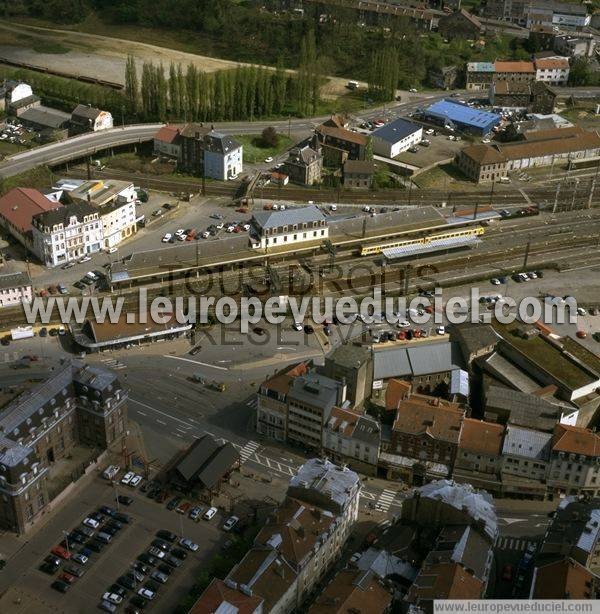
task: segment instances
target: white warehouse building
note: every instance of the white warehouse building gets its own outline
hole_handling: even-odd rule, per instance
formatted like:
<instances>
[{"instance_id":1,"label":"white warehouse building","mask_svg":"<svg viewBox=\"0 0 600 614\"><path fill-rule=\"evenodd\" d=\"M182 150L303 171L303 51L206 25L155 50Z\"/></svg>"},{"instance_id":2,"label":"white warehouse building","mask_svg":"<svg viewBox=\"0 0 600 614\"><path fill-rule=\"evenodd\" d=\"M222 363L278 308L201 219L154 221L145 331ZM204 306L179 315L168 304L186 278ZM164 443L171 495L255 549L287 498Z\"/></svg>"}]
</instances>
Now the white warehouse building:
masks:
<instances>
[{"instance_id":1,"label":"white warehouse building","mask_svg":"<svg viewBox=\"0 0 600 614\"><path fill-rule=\"evenodd\" d=\"M256 237L251 238L253 248L259 248L266 249L272 247L284 246L312 241L325 241L329 236L329 229L324 215L315 205L282 211L263 211L254 214L251 221Z\"/></svg>"},{"instance_id":2,"label":"white warehouse building","mask_svg":"<svg viewBox=\"0 0 600 614\"><path fill-rule=\"evenodd\" d=\"M411 147L420 143L423 137L423 127L403 119L399 118L376 130L372 134L373 151L375 154L389 158L393 158Z\"/></svg>"}]
</instances>

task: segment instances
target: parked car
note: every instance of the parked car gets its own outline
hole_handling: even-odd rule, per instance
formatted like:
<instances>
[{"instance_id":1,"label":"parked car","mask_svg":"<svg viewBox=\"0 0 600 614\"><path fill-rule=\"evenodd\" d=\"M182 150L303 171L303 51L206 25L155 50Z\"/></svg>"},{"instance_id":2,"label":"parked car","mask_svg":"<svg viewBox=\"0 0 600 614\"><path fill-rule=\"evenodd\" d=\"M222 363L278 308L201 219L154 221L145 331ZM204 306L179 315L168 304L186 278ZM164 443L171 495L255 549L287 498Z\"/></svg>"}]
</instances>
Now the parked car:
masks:
<instances>
[{"instance_id":1,"label":"parked car","mask_svg":"<svg viewBox=\"0 0 600 614\"><path fill-rule=\"evenodd\" d=\"M234 516L229 517L225 523L224 522L223 529L225 531L230 531L237 525L239 521L238 517L234 515Z\"/></svg>"},{"instance_id":2,"label":"parked car","mask_svg":"<svg viewBox=\"0 0 600 614\"><path fill-rule=\"evenodd\" d=\"M149 600L153 600L155 596L154 592L144 587L141 587L137 592L137 594L145 599Z\"/></svg>"},{"instance_id":3,"label":"parked car","mask_svg":"<svg viewBox=\"0 0 600 614\"><path fill-rule=\"evenodd\" d=\"M57 591L62 593L66 593L69 589L71 585L61 580L56 580L51 584L51 588L52 588Z\"/></svg>"},{"instance_id":4,"label":"parked car","mask_svg":"<svg viewBox=\"0 0 600 614\"><path fill-rule=\"evenodd\" d=\"M169 501L167 505L167 509L171 511L175 509L178 506L182 499L181 497L175 497Z\"/></svg>"},{"instance_id":5,"label":"parked car","mask_svg":"<svg viewBox=\"0 0 600 614\"><path fill-rule=\"evenodd\" d=\"M85 573L85 569L79 566L73 565L69 565L64 568L64 571L70 575L78 578L82 577Z\"/></svg>"},{"instance_id":6,"label":"parked car","mask_svg":"<svg viewBox=\"0 0 600 614\"><path fill-rule=\"evenodd\" d=\"M136 487L140 484L143 478L139 475L135 475L130 482L129 485L130 486L135 488Z\"/></svg>"},{"instance_id":7,"label":"parked car","mask_svg":"<svg viewBox=\"0 0 600 614\"><path fill-rule=\"evenodd\" d=\"M191 509L189 513L189 518L192 520L197 521L200 517L202 513L202 507L196 506Z\"/></svg>"},{"instance_id":8,"label":"parked car","mask_svg":"<svg viewBox=\"0 0 600 614\"><path fill-rule=\"evenodd\" d=\"M97 529L99 526L99 522L92 518L88 517L83 520L84 525L93 529Z\"/></svg>"},{"instance_id":9,"label":"parked car","mask_svg":"<svg viewBox=\"0 0 600 614\"><path fill-rule=\"evenodd\" d=\"M121 480L121 484L125 485L129 485L131 481L135 476L135 472L128 471L123 477Z\"/></svg>"},{"instance_id":10,"label":"parked car","mask_svg":"<svg viewBox=\"0 0 600 614\"><path fill-rule=\"evenodd\" d=\"M168 575L158 570L155 570L150 576L152 579L162 584L164 584L168 581L169 577Z\"/></svg>"},{"instance_id":11,"label":"parked car","mask_svg":"<svg viewBox=\"0 0 600 614\"><path fill-rule=\"evenodd\" d=\"M122 603L123 599L120 595L116 593L106 592L103 595L102 599L106 601L108 601L116 605L118 605Z\"/></svg>"},{"instance_id":12,"label":"parked car","mask_svg":"<svg viewBox=\"0 0 600 614\"><path fill-rule=\"evenodd\" d=\"M72 558L72 560L82 565L84 565L88 562L89 558L85 555L81 553L76 553Z\"/></svg>"},{"instance_id":13,"label":"parked car","mask_svg":"<svg viewBox=\"0 0 600 614\"><path fill-rule=\"evenodd\" d=\"M191 503L189 502L181 502L177 507L175 511L180 514L186 514L191 507Z\"/></svg>"},{"instance_id":14,"label":"parked car","mask_svg":"<svg viewBox=\"0 0 600 614\"><path fill-rule=\"evenodd\" d=\"M194 542L187 538L181 538L179 542L185 548L190 551L194 552L198 551L199 547L198 544L194 543Z\"/></svg>"},{"instance_id":15,"label":"parked car","mask_svg":"<svg viewBox=\"0 0 600 614\"><path fill-rule=\"evenodd\" d=\"M158 559L149 554L144 552L137 557L138 561L142 561L141 562L154 567L158 563Z\"/></svg>"},{"instance_id":16,"label":"parked car","mask_svg":"<svg viewBox=\"0 0 600 614\"><path fill-rule=\"evenodd\" d=\"M71 557L71 552L61 546L56 546L51 549L51 554L55 555L64 560L69 560Z\"/></svg>"},{"instance_id":17,"label":"parked car","mask_svg":"<svg viewBox=\"0 0 600 614\"><path fill-rule=\"evenodd\" d=\"M124 495L118 495L117 499L120 504L127 506L131 505L134 501L132 497Z\"/></svg>"},{"instance_id":18,"label":"parked car","mask_svg":"<svg viewBox=\"0 0 600 614\"><path fill-rule=\"evenodd\" d=\"M203 515L203 519L206 520L210 520L217 514L218 510L216 507L210 507Z\"/></svg>"},{"instance_id":19,"label":"parked car","mask_svg":"<svg viewBox=\"0 0 600 614\"><path fill-rule=\"evenodd\" d=\"M177 539L177 535L174 533L170 531L166 530L160 530L156 532L156 536L161 539L163 539L169 542L173 543Z\"/></svg>"}]
</instances>

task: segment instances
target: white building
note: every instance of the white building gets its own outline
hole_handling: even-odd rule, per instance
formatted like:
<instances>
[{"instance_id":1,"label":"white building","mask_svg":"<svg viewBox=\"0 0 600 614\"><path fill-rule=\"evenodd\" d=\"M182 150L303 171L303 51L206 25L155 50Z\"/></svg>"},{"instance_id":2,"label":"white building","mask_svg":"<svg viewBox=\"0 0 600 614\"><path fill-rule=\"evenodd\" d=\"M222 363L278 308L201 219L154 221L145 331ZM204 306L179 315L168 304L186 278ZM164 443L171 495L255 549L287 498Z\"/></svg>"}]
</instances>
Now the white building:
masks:
<instances>
[{"instance_id":1,"label":"white building","mask_svg":"<svg viewBox=\"0 0 600 614\"><path fill-rule=\"evenodd\" d=\"M71 115L71 132L75 134L85 132L96 132L113 128L113 117L110 112L101 110L90 106L80 104L74 110Z\"/></svg>"},{"instance_id":2,"label":"white building","mask_svg":"<svg viewBox=\"0 0 600 614\"><path fill-rule=\"evenodd\" d=\"M22 272L0 274L0 308L12 306L32 301L32 287L31 280L27 274Z\"/></svg>"},{"instance_id":3,"label":"white building","mask_svg":"<svg viewBox=\"0 0 600 614\"><path fill-rule=\"evenodd\" d=\"M570 70L570 66L568 58L558 56L556 57L539 59L535 60L536 80L546 83L549 85L560 86L567 85Z\"/></svg>"},{"instance_id":4,"label":"white building","mask_svg":"<svg viewBox=\"0 0 600 614\"><path fill-rule=\"evenodd\" d=\"M6 104L9 106L33 96L33 90L29 84L19 82L9 81L5 83L6 95Z\"/></svg>"},{"instance_id":5,"label":"white building","mask_svg":"<svg viewBox=\"0 0 600 614\"><path fill-rule=\"evenodd\" d=\"M76 260L82 256L100 251L103 245L103 229L99 211L88 204L72 204L36 215L32 220L33 250L43 263L47 266L55 266Z\"/></svg>"},{"instance_id":6,"label":"white building","mask_svg":"<svg viewBox=\"0 0 600 614\"><path fill-rule=\"evenodd\" d=\"M211 131L204 139L203 149L204 151L204 172L206 177L224 181L235 178L243 171L243 148L241 144L231 137L217 132Z\"/></svg>"},{"instance_id":7,"label":"white building","mask_svg":"<svg viewBox=\"0 0 600 614\"><path fill-rule=\"evenodd\" d=\"M329 236L329 229L324 215L315 205L283 211L263 211L255 213L252 218L251 223L257 236L252 238L252 248L264 248L284 246L313 241L324 242Z\"/></svg>"},{"instance_id":8,"label":"white building","mask_svg":"<svg viewBox=\"0 0 600 614\"><path fill-rule=\"evenodd\" d=\"M372 134L373 152L378 155L390 158L394 158L402 152L420 143L423 137L423 127L400 118L399 118L375 130Z\"/></svg>"}]
</instances>

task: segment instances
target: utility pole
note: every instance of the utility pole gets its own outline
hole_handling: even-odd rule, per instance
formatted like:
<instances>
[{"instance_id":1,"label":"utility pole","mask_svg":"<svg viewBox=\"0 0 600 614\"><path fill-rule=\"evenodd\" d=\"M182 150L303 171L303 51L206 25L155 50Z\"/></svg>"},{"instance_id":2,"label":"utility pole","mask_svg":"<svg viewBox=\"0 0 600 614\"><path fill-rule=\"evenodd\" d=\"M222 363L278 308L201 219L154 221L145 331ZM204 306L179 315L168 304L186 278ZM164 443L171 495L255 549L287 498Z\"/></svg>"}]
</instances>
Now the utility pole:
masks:
<instances>
[{"instance_id":1,"label":"utility pole","mask_svg":"<svg viewBox=\"0 0 600 614\"><path fill-rule=\"evenodd\" d=\"M88 180L91 180L91 169L90 158L89 155L86 159L87 177Z\"/></svg>"},{"instance_id":2,"label":"utility pole","mask_svg":"<svg viewBox=\"0 0 600 614\"><path fill-rule=\"evenodd\" d=\"M409 177L409 186L408 201L408 205L412 204L411 203L412 185L412 181Z\"/></svg>"},{"instance_id":3,"label":"utility pole","mask_svg":"<svg viewBox=\"0 0 600 614\"><path fill-rule=\"evenodd\" d=\"M592 202L594 194L595 188L596 179L595 176L592 180L590 193L589 195L587 208L590 209L592 208Z\"/></svg>"},{"instance_id":4,"label":"utility pole","mask_svg":"<svg viewBox=\"0 0 600 614\"><path fill-rule=\"evenodd\" d=\"M529 238L525 249L524 261L523 265L523 269L526 269L527 267L530 249L531 243L531 238Z\"/></svg>"},{"instance_id":5,"label":"utility pole","mask_svg":"<svg viewBox=\"0 0 600 614\"><path fill-rule=\"evenodd\" d=\"M554 205L552 210L552 214L555 214L557 209L559 195L561 183L559 182L557 185L556 193L555 196Z\"/></svg>"},{"instance_id":6,"label":"utility pole","mask_svg":"<svg viewBox=\"0 0 600 614\"><path fill-rule=\"evenodd\" d=\"M573 211L575 204L576 195L579 182L579 180L577 179L574 186L572 199L571 206L570 210Z\"/></svg>"},{"instance_id":7,"label":"utility pole","mask_svg":"<svg viewBox=\"0 0 600 614\"><path fill-rule=\"evenodd\" d=\"M492 184L490 196L490 207L492 206L493 202L494 193L495 185L495 181L492 181Z\"/></svg>"},{"instance_id":8,"label":"utility pole","mask_svg":"<svg viewBox=\"0 0 600 614\"><path fill-rule=\"evenodd\" d=\"M291 138L291 116L288 116L288 138Z\"/></svg>"},{"instance_id":9,"label":"utility pole","mask_svg":"<svg viewBox=\"0 0 600 614\"><path fill-rule=\"evenodd\" d=\"M477 220L477 216L478 212L479 204L480 203L476 202L474 210L473 219L473 220Z\"/></svg>"}]
</instances>

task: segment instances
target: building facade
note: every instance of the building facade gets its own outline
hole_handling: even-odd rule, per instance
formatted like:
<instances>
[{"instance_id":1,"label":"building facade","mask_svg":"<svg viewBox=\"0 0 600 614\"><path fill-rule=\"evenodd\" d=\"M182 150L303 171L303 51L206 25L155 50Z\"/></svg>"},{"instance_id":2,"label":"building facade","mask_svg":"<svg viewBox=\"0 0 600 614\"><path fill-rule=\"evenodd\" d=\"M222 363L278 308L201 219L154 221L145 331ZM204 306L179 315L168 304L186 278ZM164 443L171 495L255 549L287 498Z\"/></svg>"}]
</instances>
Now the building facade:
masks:
<instances>
[{"instance_id":1,"label":"building facade","mask_svg":"<svg viewBox=\"0 0 600 614\"><path fill-rule=\"evenodd\" d=\"M349 188L354 188L371 189L373 182L373 177L375 169L374 163L369 161L359 161L349 160L344 163L343 170L343 177L344 187Z\"/></svg>"},{"instance_id":2,"label":"building facade","mask_svg":"<svg viewBox=\"0 0 600 614\"><path fill-rule=\"evenodd\" d=\"M459 38L464 39L476 39L485 31L479 19L464 9L462 9L448 15L440 17L438 24L438 31L444 38L449 39Z\"/></svg>"},{"instance_id":3,"label":"building facade","mask_svg":"<svg viewBox=\"0 0 600 614\"><path fill-rule=\"evenodd\" d=\"M314 185L320 183L323 165L323 156L320 147L315 149L308 145L292 148L289 152L288 159L284 162L283 171L289 176L289 181L302 185Z\"/></svg>"},{"instance_id":4,"label":"building facade","mask_svg":"<svg viewBox=\"0 0 600 614\"><path fill-rule=\"evenodd\" d=\"M7 531L24 533L30 529L51 504L48 482L52 475L54 464L67 456L75 444L82 445L101 451L111 446L127 432L127 394L114 374L101 368L67 364L46 381L23 393L2 409L0 420L2 431L0 438L0 526Z\"/></svg>"},{"instance_id":5,"label":"building facade","mask_svg":"<svg viewBox=\"0 0 600 614\"><path fill-rule=\"evenodd\" d=\"M393 158L397 156L401 153L420 143L423 137L423 127L412 122L399 118L377 129L372 133L373 153L389 158Z\"/></svg>"},{"instance_id":6,"label":"building facade","mask_svg":"<svg viewBox=\"0 0 600 614\"><path fill-rule=\"evenodd\" d=\"M71 115L70 126L70 133L74 135L89 132L97 132L113 128L113 117L110 112L91 107L91 105L85 105L79 104L73 111Z\"/></svg>"},{"instance_id":7,"label":"building facade","mask_svg":"<svg viewBox=\"0 0 600 614\"><path fill-rule=\"evenodd\" d=\"M252 247L266 249L272 247L278 247L312 241L318 241L323 242L329 238L329 230L325 216L316 206L312 205L307 207L297 208L286 211L263 211L255 213L250 221L253 231L251 238Z\"/></svg>"},{"instance_id":8,"label":"building facade","mask_svg":"<svg viewBox=\"0 0 600 614\"><path fill-rule=\"evenodd\" d=\"M95 253L101 250L104 243L103 229L99 211L88 204L73 204L50 211L36 215L32 220L33 250L43 263L47 266L55 266L76 260L85 255Z\"/></svg>"},{"instance_id":9,"label":"building facade","mask_svg":"<svg viewBox=\"0 0 600 614\"><path fill-rule=\"evenodd\" d=\"M14 273L0 274L0 308L19 305L25 302L32 303L33 296L31 280L28 274L21 272Z\"/></svg>"}]
</instances>

